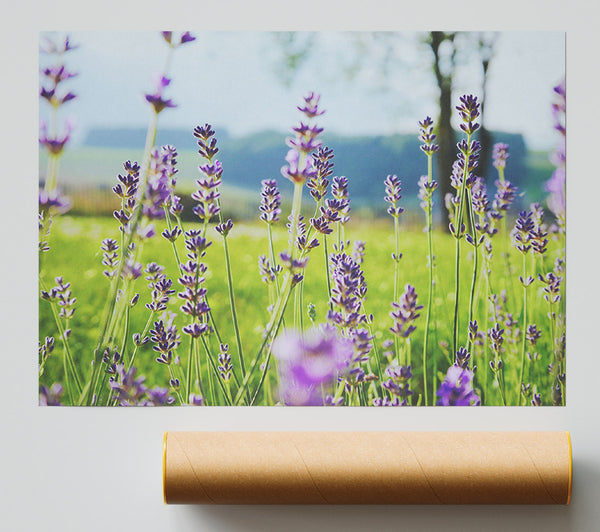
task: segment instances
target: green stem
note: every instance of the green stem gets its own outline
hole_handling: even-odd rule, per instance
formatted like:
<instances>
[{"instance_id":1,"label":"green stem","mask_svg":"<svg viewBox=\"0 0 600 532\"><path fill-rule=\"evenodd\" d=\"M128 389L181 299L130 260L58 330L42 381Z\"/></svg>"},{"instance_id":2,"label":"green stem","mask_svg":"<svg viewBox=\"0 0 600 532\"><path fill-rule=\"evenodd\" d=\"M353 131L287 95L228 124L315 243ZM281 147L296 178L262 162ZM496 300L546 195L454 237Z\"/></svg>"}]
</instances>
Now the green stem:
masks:
<instances>
[{"instance_id":1,"label":"green stem","mask_svg":"<svg viewBox=\"0 0 600 532\"><path fill-rule=\"evenodd\" d=\"M395 246L394 269L394 302L399 302L399 262L400 258L399 251L399 220L397 214L394 217L394 226ZM399 352L400 348L398 335L394 335L395 352L397 357L400 363L400 356ZM405 359L402 363L405 365L406 361Z\"/></svg>"},{"instance_id":2,"label":"green stem","mask_svg":"<svg viewBox=\"0 0 600 532\"><path fill-rule=\"evenodd\" d=\"M235 334L242 379L245 377L246 371L239 328L233 285L230 258L226 235L223 238L226 266L228 287L230 307Z\"/></svg>"},{"instance_id":3,"label":"green stem","mask_svg":"<svg viewBox=\"0 0 600 532\"><path fill-rule=\"evenodd\" d=\"M259 363L263 351L272 336L276 335L280 325L292 290L293 274L290 269L286 273L278 300L275 306L262 343L245 376L240 386L232 404L237 405L242 397L247 391L251 377ZM292 262L296 257L296 245L299 216L301 207L302 195L302 183L295 183L294 194L292 208L292 223L290 239L290 253ZM264 381L264 374L254 395L258 393ZM268 367L268 362L265 366L265 372ZM270 358L269 353L266 357Z\"/></svg>"},{"instance_id":4,"label":"green stem","mask_svg":"<svg viewBox=\"0 0 600 532\"><path fill-rule=\"evenodd\" d=\"M146 324L140 337L140 341L144 339L151 325L154 315L154 311L151 311L148 319ZM139 345L136 344L133 351L131 358L127 366L127 372L132 367L135 360L136 355L139 348Z\"/></svg>"},{"instance_id":5,"label":"green stem","mask_svg":"<svg viewBox=\"0 0 600 532\"><path fill-rule=\"evenodd\" d=\"M329 305L330 310L333 311L333 305L331 302L331 283L328 258L329 257L327 241L327 235L323 234L324 244L324 252L325 266L327 285L327 297Z\"/></svg>"},{"instance_id":6,"label":"green stem","mask_svg":"<svg viewBox=\"0 0 600 532\"><path fill-rule=\"evenodd\" d=\"M68 391L70 388L70 381L67 369L71 372L74 383L77 389L78 394L82 394L82 387L70 349L68 341L65 335L65 330L62 324L54 303L50 302L50 305L55 322L58 329L60 338L64 349L64 363L63 361L65 372L65 387ZM40 277L39 283L42 290L47 291Z\"/></svg>"},{"instance_id":7,"label":"green stem","mask_svg":"<svg viewBox=\"0 0 600 532\"><path fill-rule=\"evenodd\" d=\"M215 376L218 383L224 395L227 405L231 405L231 400L226 388L220 376L218 369L215 364L204 336L201 336L202 343L205 350L206 356L212 371ZM213 393L213 405L216 405L216 401L214 397L214 391Z\"/></svg>"},{"instance_id":8,"label":"green stem","mask_svg":"<svg viewBox=\"0 0 600 532\"><path fill-rule=\"evenodd\" d=\"M471 191L468 189L468 194L469 212L474 243L473 247L474 261L470 292L469 303L468 326L473 321L475 293L475 290L477 278L478 262L478 248L479 248L477 231L475 227L475 222L472 204ZM469 327L467 327L467 351L471 351L473 346L471 340L470 341ZM473 356L471 356L469 363L470 368L473 369Z\"/></svg>"},{"instance_id":9,"label":"green stem","mask_svg":"<svg viewBox=\"0 0 600 532\"><path fill-rule=\"evenodd\" d=\"M527 322L527 286L523 285L523 313L522 338L521 361L519 383L517 393L517 400L516 404L521 405L523 397L521 392L524 379L525 357ZM526 262L527 254L523 252L523 278L524 282L527 282L527 273Z\"/></svg>"},{"instance_id":10,"label":"green stem","mask_svg":"<svg viewBox=\"0 0 600 532\"><path fill-rule=\"evenodd\" d=\"M423 394L425 401L425 406L428 406L427 363L427 357L428 339L430 323L433 291L433 257L432 234L432 198L430 192L427 198L427 224L428 246L429 287L428 294L425 329L424 336L422 360L423 374ZM428 158L428 184L431 184L432 174L432 157L429 153Z\"/></svg>"},{"instance_id":11,"label":"green stem","mask_svg":"<svg viewBox=\"0 0 600 532\"><path fill-rule=\"evenodd\" d=\"M461 186L461 190L458 215L455 221L455 237L456 241L455 252L455 302L454 311L453 334L453 356L456 354L458 345L458 322L460 286L460 239L461 239L465 199L466 193L466 182L468 177L469 159L469 155L465 155L464 170ZM471 134L467 134L467 146L471 146Z\"/></svg>"},{"instance_id":12,"label":"green stem","mask_svg":"<svg viewBox=\"0 0 600 532\"><path fill-rule=\"evenodd\" d=\"M92 374L86 396L81 398L80 402L90 405L92 401L101 366L102 354L106 344L108 332L111 328L116 301L116 297L122 274L125 261L121 259L111 285L111 288L103 314L102 327L93 356L93 361ZM158 115L154 112L147 131L143 162L141 169L140 176L139 198L143 197L146 188L149 165L150 153L156 137ZM125 249L129 249L131 243L136 232L142 212L141 206L139 204L133 214L130 223L130 230L128 234Z\"/></svg>"}]
</instances>

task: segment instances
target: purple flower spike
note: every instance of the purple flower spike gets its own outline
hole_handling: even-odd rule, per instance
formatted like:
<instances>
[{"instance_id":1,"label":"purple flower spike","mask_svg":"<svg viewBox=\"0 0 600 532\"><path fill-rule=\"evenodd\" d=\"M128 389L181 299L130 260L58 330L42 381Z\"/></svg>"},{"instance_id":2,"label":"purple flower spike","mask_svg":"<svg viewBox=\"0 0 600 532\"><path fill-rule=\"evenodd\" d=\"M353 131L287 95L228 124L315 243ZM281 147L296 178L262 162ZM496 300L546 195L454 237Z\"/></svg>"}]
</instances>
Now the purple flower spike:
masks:
<instances>
[{"instance_id":1,"label":"purple flower spike","mask_svg":"<svg viewBox=\"0 0 600 532\"><path fill-rule=\"evenodd\" d=\"M165 88L169 85L171 80L163 76L162 76L157 79L155 92L151 94L145 94L145 98L147 102L151 104L154 109L155 113L158 114L166 108L173 108L177 106L171 101L173 100L163 98L163 92Z\"/></svg>"},{"instance_id":2,"label":"purple flower spike","mask_svg":"<svg viewBox=\"0 0 600 532\"><path fill-rule=\"evenodd\" d=\"M393 218L398 218L404 209L398 206L398 203L402 197L401 192L401 180L395 175L388 175L384 183L386 196L384 198L386 202L391 204L387 211Z\"/></svg>"},{"instance_id":3,"label":"purple flower spike","mask_svg":"<svg viewBox=\"0 0 600 532\"><path fill-rule=\"evenodd\" d=\"M222 223L215 226L215 230L224 237L227 237L232 229L233 229L233 223L231 219L226 220L228 221Z\"/></svg>"},{"instance_id":4,"label":"purple flower spike","mask_svg":"<svg viewBox=\"0 0 600 532\"><path fill-rule=\"evenodd\" d=\"M42 406L61 406L62 404L60 400L64 390L61 384L55 383L49 388L45 386L40 386L39 405Z\"/></svg>"},{"instance_id":5,"label":"purple flower spike","mask_svg":"<svg viewBox=\"0 0 600 532\"><path fill-rule=\"evenodd\" d=\"M459 111L459 115L463 123L459 125L463 131L469 135L471 135L479 129L480 125L474 121L480 116L479 108L480 106L476 96L470 95L464 95L459 98L460 104L455 108Z\"/></svg>"},{"instance_id":6,"label":"purple flower spike","mask_svg":"<svg viewBox=\"0 0 600 532\"><path fill-rule=\"evenodd\" d=\"M421 315L417 312L424 307L417 304L417 295L414 287L408 284L405 286L405 291L401 297L399 302L392 302L392 310L390 315L394 321L394 325L390 328L390 332L407 339L415 329L414 322Z\"/></svg>"},{"instance_id":7,"label":"purple flower spike","mask_svg":"<svg viewBox=\"0 0 600 532\"><path fill-rule=\"evenodd\" d=\"M493 147L493 152L492 156L493 160L493 164L498 170L506 168L506 162L509 157L509 148L508 144L502 143L496 143Z\"/></svg>"},{"instance_id":8,"label":"purple flower spike","mask_svg":"<svg viewBox=\"0 0 600 532\"><path fill-rule=\"evenodd\" d=\"M341 337L331 328L323 329L312 329L302 334L295 331L288 331L279 336L273 344L273 354L279 360L280 382L280 394L282 402L287 405L320 405L324 404L323 388L327 389L333 385L337 376L347 368L354 355L354 349L352 341Z\"/></svg>"},{"instance_id":9,"label":"purple flower spike","mask_svg":"<svg viewBox=\"0 0 600 532\"><path fill-rule=\"evenodd\" d=\"M521 253L526 254L531 248L531 234L535 227L532 212L528 211L520 211L512 233L513 240L513 244Z\"/></svg>"},{"instance_id":10,"label":"purple flower spike","mask_svg":"<svg viewBox=\"0 0 600 532\"><path fill-rule=\"evenodd\" d=\"M439 146L433 143L437 136L433 132L433 121L428 115L423 121L418 123L419 127L419 138L424 144L419 147L423 152L429 156L433 155L439 148Z\"/></svg>"},{"instance_id":11,"label":"purple flower spike","mask_svg":"<svg viewBox=\"0 0 600 532\"><path fill-rule=\"evenodd\" d=\"M307 186L310 190L311 195L316 202L320 202L327 194L327 190L329 183L328 177L332 176L334 164L332 160L334 158L333 149L326 147L320 147L317 152L313 154L314 164L317 172L316 175L307 182Z\"/></svg>"},{"instance_id":12,"label":"purple flower spike","mask_svg":"<svg viewBox=\"0 0 600 532\"><path fill-rule=\"evenodd\" d=\"M311 91L303 99L305 103L301 106L296 107L302 112L309 118L313 118L321 115L325 113L325 111L318 108L320 96Z\"/></svg>"},{"instance_id":13,"label":"purple flower spike","mask_svg":"<svg viewBox=\"0 0 600 532\"><path fill-rule=\"evenodd\" d=\"M268 224L274 223L278 221L281 214L281 196L275 179L268 179L261 182L262 187L261 192L261 202L259 207L261 220Z\"/></svg>"},{"instance_id":14,"label":"purple flower spike","mask_svg":"<svg viewBox=\"0 0 600 532\"><path fill-rule=\"evenodd\" d=\"M184 32L180 35L178 39L173 39L173 31L161 31L160 33L165 41L173 48L175 48L183 44L197 40L189 31Z\"/></svg>"},{"instance_id":15,"label":"purple flower spike","mask_svg":"<svg viewBox=\"0 0 600 532\"><path fill-rule=\"evenodd\" d=\"M312 152L321 146L321 142L317 139L318 135L322 132L322 128L301 123L298 127L292 128L295 136L286 139L286 144L292 148L285 157L287 165L281 168L282 175L296 184L303 184L309 180L318 179L318 173L315 167ZM304 105L297 108L301 111L310 119L325 113L318 109L319 96L311 92L304 99Z\"/></svg>"},{"instance_id":16,"label":"purple flower spike","mask_svg":"<svg viewBox=\"0 0 600 532\"><path fill-rule=\"evenodd\" d=\"M470 370L454 365L449 368L445 379L437 392L439 398L436 404L439 406L479 406L481 401L478 395L474 392L472 386L473 374Z\"/></svg>"}]
</instances>

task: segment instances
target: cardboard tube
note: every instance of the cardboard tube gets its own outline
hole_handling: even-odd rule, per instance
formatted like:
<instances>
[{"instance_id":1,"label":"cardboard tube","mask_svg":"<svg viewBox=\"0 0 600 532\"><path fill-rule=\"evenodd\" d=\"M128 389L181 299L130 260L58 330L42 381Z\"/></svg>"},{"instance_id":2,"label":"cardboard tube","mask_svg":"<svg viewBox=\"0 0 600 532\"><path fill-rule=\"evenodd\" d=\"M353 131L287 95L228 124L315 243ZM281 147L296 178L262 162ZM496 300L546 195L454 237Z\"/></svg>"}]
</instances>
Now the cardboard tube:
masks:
<instances>
[{"instance_id":1,"label":"cardboard tube","mask_svg":"<svg viewBox=\"0 0 600 532\"><path fill-rule=\"evenodd\" d=\"M570 499L572 467L570 436L567 432L167 432L164 437L163 478L165 503L194 504L568 504Z\"/></svg>"}]
</instances>

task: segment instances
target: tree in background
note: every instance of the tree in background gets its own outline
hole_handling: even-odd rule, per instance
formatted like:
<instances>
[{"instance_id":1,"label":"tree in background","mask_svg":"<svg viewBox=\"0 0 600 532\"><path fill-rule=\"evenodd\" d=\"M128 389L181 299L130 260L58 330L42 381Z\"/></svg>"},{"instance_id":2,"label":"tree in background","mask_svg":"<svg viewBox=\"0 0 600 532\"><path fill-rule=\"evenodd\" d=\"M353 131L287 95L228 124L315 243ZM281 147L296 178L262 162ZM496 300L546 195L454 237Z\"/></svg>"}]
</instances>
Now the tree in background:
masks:
<instances>
[{"instance_id":1,"label":"tree in background","mask_svg":"<svg viewBox=\"0 0 600 532\"><path fill-rule=\"evenodd\" d=\"M441 197L452 191L449 178L456 155L455 136L451 121L455 72L460 65L470 61L478 61L481 65L482 79L480 89L481 100L485 102L487 75L493 56L497 34L490 32L445 32L433 31L422 35L416 46L429 50L427 63L410 64L404 55L407 44L402 33L393 32L347 33L348 46L345 50L346 57L336 65L347 81L352 81L362 71L368 68L374 75L377 90L395 91L394 76L402 73L411 78L418 71L427 71L433 73L438 91L438 115L436 123L439 146L437 161ZM281 53L274 67L287 87L304 64L315 59L313 54L318 48L318 33L279 32L273 35ZM492 136L485 127L484 108L482 104L481 113L481 127L479 137L483 152L480 168L487 168ZM444 202L438 202L446 220L448 215Z\"/></svg>"}]
</instances>

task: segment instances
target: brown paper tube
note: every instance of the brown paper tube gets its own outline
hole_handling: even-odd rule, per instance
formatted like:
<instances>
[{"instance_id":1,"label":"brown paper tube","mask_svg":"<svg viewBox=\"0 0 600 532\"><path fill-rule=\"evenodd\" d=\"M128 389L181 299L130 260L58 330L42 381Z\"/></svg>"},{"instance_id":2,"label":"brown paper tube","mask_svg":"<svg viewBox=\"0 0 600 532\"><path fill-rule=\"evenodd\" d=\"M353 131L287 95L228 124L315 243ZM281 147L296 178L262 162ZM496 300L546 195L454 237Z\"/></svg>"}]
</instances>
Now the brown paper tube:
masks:
<instances>
[{"instance_id":1,"label":"brown paper tube","mask_svg":"<svg viewBox=\"0 0 600 532\"><path fill-rule=\"evenodd\" d=\"M570 500L572 469L570 435L566 432L167 432L164 438L163 469L165 503L224 504L568 504Z\"/></svg>"}]
</instances>

